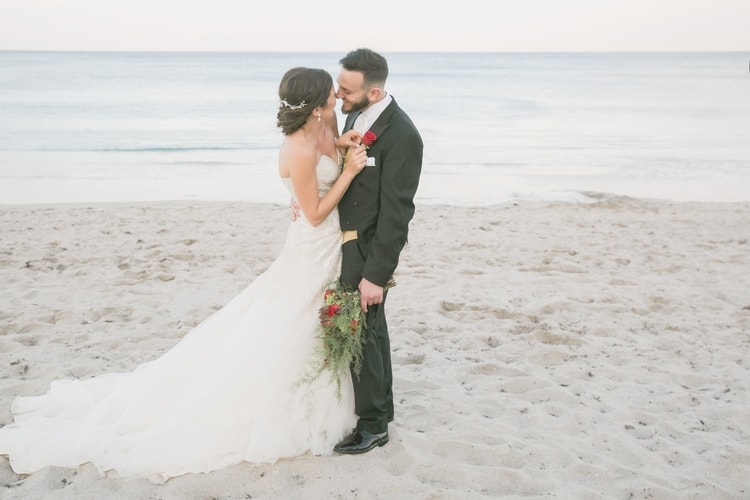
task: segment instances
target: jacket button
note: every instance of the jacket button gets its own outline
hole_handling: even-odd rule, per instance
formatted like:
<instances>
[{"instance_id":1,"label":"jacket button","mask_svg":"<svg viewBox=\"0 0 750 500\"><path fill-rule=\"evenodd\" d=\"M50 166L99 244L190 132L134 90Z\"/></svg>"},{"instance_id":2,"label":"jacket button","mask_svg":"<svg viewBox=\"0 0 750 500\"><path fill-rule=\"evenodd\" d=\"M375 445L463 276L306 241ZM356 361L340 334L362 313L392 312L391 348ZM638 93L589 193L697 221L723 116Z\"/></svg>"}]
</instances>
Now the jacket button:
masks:
<instances>
[{"instance_id":1,"label":"jacket button","mask_svg":"<svg viewBox=\"0 0 750 500\"><path fill-rule=\"evenodd\" d=\"M352 204L356 207L359 205L358 201L356 201Z\"/></svg>"}]
</instances>

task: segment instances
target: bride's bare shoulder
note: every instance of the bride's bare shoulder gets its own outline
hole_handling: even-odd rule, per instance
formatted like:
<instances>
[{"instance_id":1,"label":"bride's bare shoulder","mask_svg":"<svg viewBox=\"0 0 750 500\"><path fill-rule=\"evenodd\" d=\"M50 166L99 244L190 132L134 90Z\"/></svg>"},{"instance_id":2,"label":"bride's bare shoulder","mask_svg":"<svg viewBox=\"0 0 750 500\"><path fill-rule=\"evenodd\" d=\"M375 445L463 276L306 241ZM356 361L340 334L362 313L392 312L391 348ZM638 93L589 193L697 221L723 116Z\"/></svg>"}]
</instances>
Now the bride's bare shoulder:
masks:
<instances>
[{"instance_id":1,"label":"bride's bare shoulder","mask_svg":"<svg viewBox=\"0 0 750 500\"><path fill-rule=\"evenodd\" d=\"M302 137L296 137L292 134L284 139L279 151L279 171L282 176L289 176L293 171L306 170L313 170L318 162L320 155L316 148Z\"/></svg>"}]
</instances>

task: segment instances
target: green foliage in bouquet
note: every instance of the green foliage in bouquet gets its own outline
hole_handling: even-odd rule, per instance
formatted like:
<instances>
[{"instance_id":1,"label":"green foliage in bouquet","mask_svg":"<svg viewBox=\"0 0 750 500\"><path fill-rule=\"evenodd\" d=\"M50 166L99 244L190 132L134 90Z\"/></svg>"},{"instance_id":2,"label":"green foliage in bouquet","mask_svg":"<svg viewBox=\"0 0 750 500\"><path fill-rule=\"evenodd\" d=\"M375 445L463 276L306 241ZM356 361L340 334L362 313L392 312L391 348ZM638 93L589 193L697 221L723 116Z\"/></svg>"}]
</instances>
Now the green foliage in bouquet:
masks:
<instances>
[{"instance_id":1,"label":"green foliage in bouquet","mask_svg":"<svg viewBox=\"0 0 750 500\"><path fill-rule=\"evenodd\" d=\"M332 381L337 384L337 396L341 397L341 377L351 369L356 376L360 374L362 363L362 353L365 340L366 322L365 315L361 309L360 294L358 290L349 289L339 280L327 288L324 293L324 304L319 310L319 316L321 327L321 345L318 369L316 375L324 370L328 370Z\"/></svg>"}]
</instances>

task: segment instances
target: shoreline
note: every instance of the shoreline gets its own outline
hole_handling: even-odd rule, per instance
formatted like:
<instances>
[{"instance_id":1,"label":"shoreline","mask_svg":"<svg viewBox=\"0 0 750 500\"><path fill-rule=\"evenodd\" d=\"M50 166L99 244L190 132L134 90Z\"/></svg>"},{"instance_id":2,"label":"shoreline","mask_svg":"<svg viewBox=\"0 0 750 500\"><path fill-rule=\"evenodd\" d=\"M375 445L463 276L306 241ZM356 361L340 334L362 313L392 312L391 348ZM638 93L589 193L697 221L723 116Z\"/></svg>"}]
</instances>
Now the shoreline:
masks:
<instances>
[{"instance_id":1,"label":"shoreline","mask_svg":"<svg viewBox=\"0 0 750 500\"><path fill-rule=\"evenodd\" d=\"M621 202L674 205L687 205L691 204L706 205L750 205L750 200L715 200L671 199L645 196L641 197L609 192L583 190L566 192L570 195L563 199L530 198L526 197L505 199L493 202L458 203L444 202L433 202L416 199L414 204L419 208L425 209L453 207L464 209L477 208L489 208L508 205L514 205L545 204L549 205L562 204L580 204L585 205L612 202ZM0 202L0 210L54 208L71 208L104 207L123 208L149 206L180 207L195 205L240 205L287 206L286 202L276 201L228 200L220 199L156 199L150 200L95 201L63 201L41 202L5 203Z\"/></svg>"}]
</instances>

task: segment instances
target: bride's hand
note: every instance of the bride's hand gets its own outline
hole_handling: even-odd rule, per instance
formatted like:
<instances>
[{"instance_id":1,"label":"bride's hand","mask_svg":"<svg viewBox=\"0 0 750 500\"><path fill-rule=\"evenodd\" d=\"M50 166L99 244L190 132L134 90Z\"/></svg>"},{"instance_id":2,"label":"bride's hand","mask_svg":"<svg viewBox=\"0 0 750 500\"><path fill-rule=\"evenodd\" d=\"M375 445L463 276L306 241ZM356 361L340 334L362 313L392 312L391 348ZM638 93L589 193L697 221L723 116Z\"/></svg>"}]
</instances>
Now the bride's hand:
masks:
<instances>
[{"instance_id":1,"label":"bride's hand","mask_svg":"<svg viewBox=\"0 0 750 500\"><path fill-rule=\"evenodd\" d=\"M346 155L343 170L344 173L348 173L353 177L363 170L367 161L367 151L366 146L360 145L355 147L350 147Z\"/></svg>"},{"instance_id":2,"label":"bride's hand","mask_svg":"<svg viewBox=\"0 0 750 500\"><path fill-rule=\"evenodd\" d=\"M354 130L350 130L345 133L336 139L335 143L337 147L346 148L356 147L360 145L362 138L363 134Z\"/></svg>"}]
</instances>

